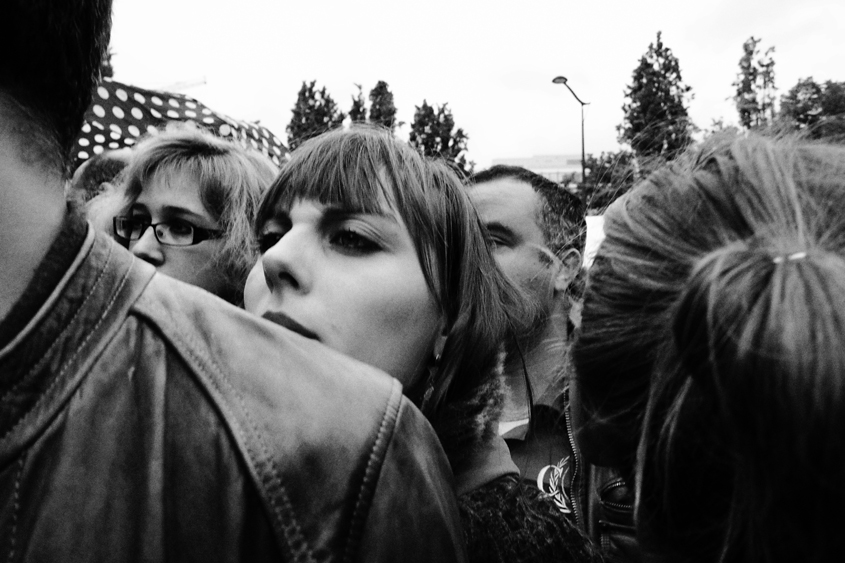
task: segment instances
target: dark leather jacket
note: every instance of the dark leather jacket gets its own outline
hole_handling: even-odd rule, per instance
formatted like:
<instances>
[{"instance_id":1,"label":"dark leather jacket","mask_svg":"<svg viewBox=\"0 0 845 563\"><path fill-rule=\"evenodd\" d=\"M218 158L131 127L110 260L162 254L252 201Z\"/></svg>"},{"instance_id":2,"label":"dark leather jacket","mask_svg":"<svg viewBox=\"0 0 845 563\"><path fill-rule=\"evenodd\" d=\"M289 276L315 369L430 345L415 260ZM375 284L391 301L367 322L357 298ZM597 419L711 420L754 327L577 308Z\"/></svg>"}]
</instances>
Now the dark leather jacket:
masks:
<instances>
[{"instance_id":1,"label":"dark leather jacket","mask_svg":"<svg viewBox=\"0 0 845 563\"><path fill-rule=\"evenodd\" d=\"M430 426L404 397L397 381L272 324L256 319L204 292L160 275L103 235L90 232L72 269L26 329L0 352L0 559L7 561L463 561L461 533L448 463Z\"/></svg>"},{"instance_id":2,"label":"dark leather jacket","mask_svg":"<svg viewBox=\"0 0 845 563\"><path fill-rule=\"evenodd\" d=\"M573 512L579 525L600 549L602 554L609 563L639 563L643 558L636 536L633 518L633 490L615 469L597 466L585 462L577 446L571 420L571 406L568 399L569 395L568 390L564 396L566 400L565 417L567 444L572 452L568 488Z\"/></svg>"}]
</instances>

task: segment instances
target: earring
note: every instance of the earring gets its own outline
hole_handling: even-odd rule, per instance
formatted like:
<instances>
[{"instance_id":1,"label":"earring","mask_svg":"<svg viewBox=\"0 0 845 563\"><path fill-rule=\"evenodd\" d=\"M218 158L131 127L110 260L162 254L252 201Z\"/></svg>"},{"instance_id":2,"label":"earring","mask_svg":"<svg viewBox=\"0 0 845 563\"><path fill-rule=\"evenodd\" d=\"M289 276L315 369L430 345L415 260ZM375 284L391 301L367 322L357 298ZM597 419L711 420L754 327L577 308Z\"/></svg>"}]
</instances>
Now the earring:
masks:
<instances>
[{"instance_id":1,"label":"earring","mask_svg":"<svg viewBox=\"0 0 845 563\"><path fill-rule=\"evenodd\" d=\"M424 412L430 400L434 390L434 382L437 369L438 370L440 361L445 345L447 337L444 335L440 335L435 341L433 349L433 361L429 367L429 374L422 400L420 408Z\"/></svg>"},{"instance_id":2,"label":"earring","mask_svg":"<svg viewBox=\"0 0 845 563\"><path fill-rule=\"evenodd\" d=\"M429 377L426 385L426 389L423 395L422 401L420 406L420 410L424 412L427 407L433 393L434 388L433 383L433 377Z\"/></svg>"},{"instance_id":3,"label":"earring","mask_svg":"<svg viewBox=\"0 0 845 563\"><path fill-rule=\"evenodd\" d=\"M434 344L433 350L434 362L434 366L438 365L444 349L447 338L447 335L439 335Z\"/></svg>"}]
</instances>

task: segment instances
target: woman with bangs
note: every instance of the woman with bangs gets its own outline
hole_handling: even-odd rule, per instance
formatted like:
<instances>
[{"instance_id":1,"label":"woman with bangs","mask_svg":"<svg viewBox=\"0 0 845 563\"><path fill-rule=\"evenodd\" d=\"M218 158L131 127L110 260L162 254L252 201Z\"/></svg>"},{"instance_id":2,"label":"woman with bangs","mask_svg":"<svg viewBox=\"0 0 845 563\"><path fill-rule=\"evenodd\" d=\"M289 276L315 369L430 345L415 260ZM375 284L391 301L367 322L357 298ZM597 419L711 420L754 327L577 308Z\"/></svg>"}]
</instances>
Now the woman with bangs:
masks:
<instances>
[{"instance_id":1,"label":"woman with bangs","mask_svg":"<svg viewBox=\"0 0 845 563\"><path fill-rule=\"evenodd\" d=\"M520 487L517 469L496 429L500 407L501 342L508 330L522 318L521 297L499 271L486 244L478 218L455 174L445 165L424 160L416 151L379 128L359 127L327 133L300 146L263 199L255 225L261 257L250 274L245 291L245 309L387 372L403 384L405 392L430 420L453 468L471 561L503 561L592 560L592 552L578 531L561 518L551 500Z\"/></svg>"},{"instance_id":2,"label":"woman with bangs","mask_svg":"<svg viewBox=\"0 0 845 563\"><path fill-rule=\"evenodd\" d=\"M133 254L155 266L159 272L204 289L234 304L241 304L246 277L256 258L252 236L252 222L263 194L278 173L276 167L263 155L194 128L169 128L165 132L146 138L133 150L130 163L123 173L116 197L124 197L120 212L113 219L114 234Z\"/></svg>"}]
</instances>

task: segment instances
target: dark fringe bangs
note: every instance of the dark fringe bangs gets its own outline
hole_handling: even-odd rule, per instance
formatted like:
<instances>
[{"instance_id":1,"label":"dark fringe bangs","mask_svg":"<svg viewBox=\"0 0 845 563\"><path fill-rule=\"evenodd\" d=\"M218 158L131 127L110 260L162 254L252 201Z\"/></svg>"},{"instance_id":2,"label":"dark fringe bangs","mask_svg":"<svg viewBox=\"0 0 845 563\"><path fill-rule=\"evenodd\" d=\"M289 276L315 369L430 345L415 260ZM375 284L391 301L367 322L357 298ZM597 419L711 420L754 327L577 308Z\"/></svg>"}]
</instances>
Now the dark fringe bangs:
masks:
<instances>
[{"instance_id":1,"label":"dark fringe bangs","mask_svg":"<svg viewBox=\"0 0 845 563\"><path fill-rule=\"evenodd\" d=\"M380 213L386 206L400 214L411 229L406 212L414 205L407 205L407 196L400 187L408 187L409 193L421 187L420 182L406 171L411 167L422 173L422 167L413 163L403 152L397 141L375 130L361 130L354 133L334 131L304 143L294 154L270 189L259 211L257 224L262 224L278 210L288 210L297 199L316 200L323 205L338 206L360 213Z\"/></svg>"}]
</instances>

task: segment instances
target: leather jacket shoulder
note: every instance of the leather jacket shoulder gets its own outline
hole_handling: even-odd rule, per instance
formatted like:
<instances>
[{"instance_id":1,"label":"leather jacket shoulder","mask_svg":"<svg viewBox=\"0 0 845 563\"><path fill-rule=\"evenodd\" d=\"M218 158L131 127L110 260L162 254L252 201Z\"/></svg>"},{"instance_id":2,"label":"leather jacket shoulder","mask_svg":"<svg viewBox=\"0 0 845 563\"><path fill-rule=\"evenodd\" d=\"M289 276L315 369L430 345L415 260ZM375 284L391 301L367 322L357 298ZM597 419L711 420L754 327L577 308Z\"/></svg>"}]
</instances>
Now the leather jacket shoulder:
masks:
<instances>
[{"instance_id":1,"label":"leather jacket shoulder","mask_svg":"<svg viewBox=\"0 0 845 563\"><path fill-rule=\"evenodd\" d=\"M403 396L396 380L270 323L258 320L206 293L159 275L102 235L85 245L81 263L24 333L0 353L4 393L0 399L0 556L8 560L143 561L175 559L182 561L463 561L460 531L449 466L429 425Z\"/></svg>"}]
</instances>

